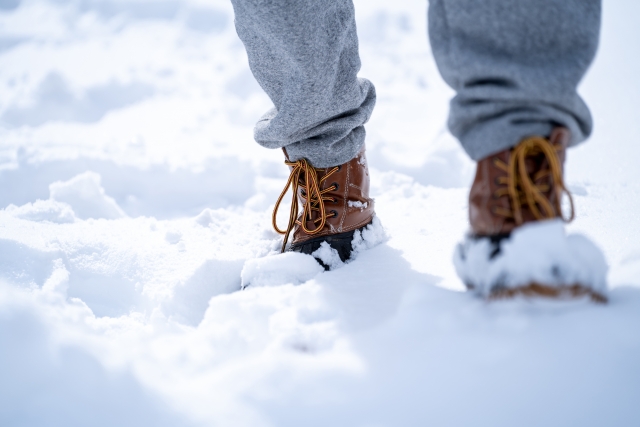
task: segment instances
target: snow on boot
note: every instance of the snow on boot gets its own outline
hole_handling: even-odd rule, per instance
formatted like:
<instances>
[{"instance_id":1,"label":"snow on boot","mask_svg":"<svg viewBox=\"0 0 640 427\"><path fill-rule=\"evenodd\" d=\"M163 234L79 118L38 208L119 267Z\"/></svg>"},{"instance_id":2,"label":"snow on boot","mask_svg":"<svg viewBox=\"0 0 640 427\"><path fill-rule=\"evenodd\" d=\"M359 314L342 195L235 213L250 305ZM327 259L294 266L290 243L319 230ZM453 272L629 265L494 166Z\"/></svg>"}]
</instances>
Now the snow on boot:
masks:
<instances>
[{"instance_id":1,"label":"snow on boot","mask_svg":"<svg viewBox=\"0 0 640 427\"><path fill-rule=\"evenodd\" d=\"M587 296L597 302L606 302L606 262L600 250L584 236L576 235L565 236L563 222L570 222L574 216L573 201L563 182L563 165L570 134L566 128L555 128L548 139L536 136L523 139L517 146L490 156L478 162L476 174L469 196L469 216L471 231L462 243L457 246L454 256L454 264L458 274L469 289L488 299L512 298L519 295L566 299ZM567 218L562 215L561 200L563 194L567 194L572 214Z\"/></svg>"},{"instance_id":2,"label":"snow on boot","mask_svg":"<svg viewBox=\"0 0 640 427\"><path fill-rule=\"evenodd\" d=\"M365 227L371 223L374 217L374 201L369 196L369 175L364 147L355 158L344 164L327 168L315 168L305 159L284 162L292 169L287 184L276 202L273 213L273 226L277 233L283 234L282 252L289 250L312 255L321 254L315 257L326 270L332 266L326 263L326 246L323 241L336 251L340 261L344 262L350 258L354 249L352 242L360 236ZM290 186L293 192L289 221L285 230L280 229L276 222L276 216L281 202ZM289 236L293 232L291 246L287 248Z\"/></svg>"}]
</instances>

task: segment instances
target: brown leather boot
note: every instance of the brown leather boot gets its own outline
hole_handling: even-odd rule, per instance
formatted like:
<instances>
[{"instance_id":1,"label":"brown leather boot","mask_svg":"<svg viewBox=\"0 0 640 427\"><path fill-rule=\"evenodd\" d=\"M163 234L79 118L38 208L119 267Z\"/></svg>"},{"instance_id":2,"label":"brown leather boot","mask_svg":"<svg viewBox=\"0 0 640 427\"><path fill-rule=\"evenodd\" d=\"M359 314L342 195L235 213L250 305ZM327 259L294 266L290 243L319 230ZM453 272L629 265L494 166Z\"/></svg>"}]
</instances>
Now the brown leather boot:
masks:
<instances>
[{"instance_id":1,"label":"brown leather boot","mask_svg":"<svg viewBox=\"0 0 640 427\"><path fill-rule=\"evenodd\" d=\"M369 197L369 175L364 147L355 158L344 164L327 168L314 168L304 159L293 162L288 160L284 162L292 169L289 179L275 206L272 219L274 228L277 232L284 235L282 249L284 253L291 232L293 231L293 238L289 250L310 254L319 249L322 242L326 242L337 251L343 262L350 258L352 250L351 244L356 230L364 228L371 223L374 215L374 200ZM276 215L281 202L290 186L293 192L289 222L286 230L281 230L276 223ZM298 205L302 206L301 213ZM319 261L327 269L329 268Z\"/></svg>"},{"instance_id":2,"label":"brown leather boot","mask_svg":"<svg viewBox=\"0 0 640 427\"><path fill-rule=\"evenodd\" d=\"M516 146L490 156L478 162L476 174L469 196L469 219L472 232L471 239L488 239L492 244L491 260L499 255L501 250L501 244L516 228L528 223L549 219L559 218L569 223L574 217L573 201L563 181L563 168L566 148L570 140L570 134L567 129L558 127L554 129L548 138L535 136L524 139ZM555 297L574 297L588 294L594 300L600 302L607 301L603 295L580 283L567 283L562 285L541 283L528 283L518 287L492 286L488 299L511 297L518 295ZM563 194L567 194L571 209L570 216L564 217L561 208L561 199ZM476 283L466 283L467 287L474 290Z\"/></svg>"}]
</instances>

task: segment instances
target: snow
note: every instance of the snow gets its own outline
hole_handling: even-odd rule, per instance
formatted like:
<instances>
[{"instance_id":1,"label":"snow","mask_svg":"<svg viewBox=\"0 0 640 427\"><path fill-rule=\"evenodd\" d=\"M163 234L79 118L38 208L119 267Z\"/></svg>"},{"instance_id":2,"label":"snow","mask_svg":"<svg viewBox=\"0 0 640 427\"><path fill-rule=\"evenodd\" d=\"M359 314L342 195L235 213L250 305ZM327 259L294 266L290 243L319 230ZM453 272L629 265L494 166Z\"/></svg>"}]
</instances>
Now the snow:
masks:
<instances>
[{"instance_id":1,"label":"snow","mask_svg":"<svg viewBox=\"0 0 640 427\"><path fill-rule=\"evenodd\" d=\"M312 256L304 254L292 252L285 253L263 258L250 259L246 261L241 272L241 288L244 289L249 286L277 286L285 284L292 284L296 285L307 282L323 271L325 270Z\"/></svg>"},{"instance_id":2,"label":"snow","mask_svg":"<svg viewBox=\"0 0 640 427\"><path fill-rule=\"evenodd\" d=\"M343 266L344 264L339 255L336 249L334 249L326 242L322 242L319 248L311 254L313 257L319 260L331 270L334 270Z\"/></svg>"},{"instance_id":3,"label":"snow","mask_svg":"<svg viewBox=\"0 0 640 427\"><path fill-rule=\"evenodd\" d=\"M488 303L464 291L451 257L467 230L466 201L474 167L446 130L447 103L452 94L439 77L426 38L424 1L355 0L363 66L361 75L373 79L380 99L367 130L367 156L378 220L354 238L357 258L324 273L309 255L279 254L280 236L271 229L271 209L289 174L279 150L264 150L252 141L252 125L271 104L251 76L242 46L234 31L232 6L225 0L59 0L17 0L0 2L0 412L0 426L277 426L322 425L377 426L430 425L446 426L639 425L636 399L640 391L640 185L637 107L640 102L640 61L628 52L640 51L639 4L629 1L605 3L600 51L581 88L597 122L590 142L568 152L567 181L577 206L577 218L564 233L549 225L558 245L584 249L588 238L606 255L608 305L522 300ZM588 253L576 253L593 260L587 268L604 273L604 265Z\"/></svg>"},{"instance_id":4,"label":"snow","mask_svg":"<svg viewBox=\"0 0 640 427\"><path fill-rule=\"evenodd\" d=\"M352 255L351 260L356 259L358 255L364 251L372 248L388 240L388 236L381 222L377 216L374 216L371 223L362 229L359 229L354 232L354 236L352 242Z\"/></svg>"},{"instance_id":5,"label":"snow","mask_svg":"<svg viewBox=\"0 0 640 427\"><path fill-rule=\"evenodd\" d=\"M53 183L49 185L50 199L54 201L68 204L72 209L76 216L81 219L96 218L115 219L127 216L117 204L114 199L106 195L104 189L101 185L101 177L97 173L89 171L74 177L68 181L63 182L59 181Z\"/></svg>"},{"instance_id":6,"label":"snow","mask_svg":"<svg viewBox=\"0 0 640 427\"><path fill-rule=\"evenodd\" d=\"M509 238L500 243L500 252L493 256L496 247L487 239L478 239L468 237L456 247L453 260L457 272L464 283L472 284L475 292L482 296L488 296L494 286L509 288L525 287L531 283L536 283L557 287L567 287L578 284L588 288L603 296L606 292L606 275L608 267L604 256L598 247L586 237L577 233L565 235L563 220L550 220L531 224L526 224L514 231Z\"/></svg>"},{"instance_id":7,"label":"snow","mask_svg":"<svg viewBox=\"0 0 640 427\"><path fill-rule=\"evenodd\" d=\"M365 202L349 200L346 204L350 207L354 207L359 209L362 211L368 207L368 202Z\"/></svg>"}]
</instances>

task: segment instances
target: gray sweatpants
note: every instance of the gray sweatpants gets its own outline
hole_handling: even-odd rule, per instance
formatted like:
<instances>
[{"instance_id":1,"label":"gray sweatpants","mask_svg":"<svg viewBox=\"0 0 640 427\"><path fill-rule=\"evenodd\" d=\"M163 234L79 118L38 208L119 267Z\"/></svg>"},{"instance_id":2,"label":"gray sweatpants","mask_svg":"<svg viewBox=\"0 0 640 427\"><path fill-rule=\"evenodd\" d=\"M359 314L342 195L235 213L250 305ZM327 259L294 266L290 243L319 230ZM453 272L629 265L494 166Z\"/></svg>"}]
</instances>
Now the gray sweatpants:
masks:
<instances>
[{"instance_id":1,"label":"gray sweatpants","mask_svg":"<svg viewBox=\"0 0 640 427\"><path fill-rule=\"evenodd\" d=\"M588 108L576 92L576 87L594 57L598 41L600 21L600 0L429 0L429 34L433 53L443 78L457 93L451 102L448 126L472 159L477 160L517 144L522 138L532 135L548 135L554 126L561 125L571 129L573 146L582 141L591 133L592 121ZM237 31L246 48L251 69L258 82L272 100L274 107L262 117L255 127L255 140L267 148L285 147L291 161L305 157L316 167L334 166L352 160L362 147L365 137L364 125L371 115L376 99L374 86L368 80L356 77L361 66L352 0L232 0Z\"/></svg>"}]
</instances>

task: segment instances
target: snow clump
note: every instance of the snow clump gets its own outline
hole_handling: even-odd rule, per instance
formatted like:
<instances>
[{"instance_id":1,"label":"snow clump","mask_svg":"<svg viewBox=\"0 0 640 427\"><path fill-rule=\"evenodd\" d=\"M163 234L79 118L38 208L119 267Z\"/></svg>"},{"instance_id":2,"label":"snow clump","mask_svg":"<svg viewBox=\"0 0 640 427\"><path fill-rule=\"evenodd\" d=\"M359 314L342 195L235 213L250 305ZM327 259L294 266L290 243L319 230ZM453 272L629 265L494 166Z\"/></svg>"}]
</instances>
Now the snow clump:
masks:
<instances>
[{"instance_id":1,"label":"snow clump","mask_svg":"<svg viewBox=\"0 0 640 427\"><path fill-rule=\"evenodd\" d=\"M352 248L351 257L345 262L348 263L356 259L358 254L388 240L388 237L379 219L374 215L372 222L361 230L355 230L351 244ZM315 251L312 255L319 260L331 270L341 267L345 264L341 259L337 251L330 246L327 242L322 242L320 248Z\"/></svg>"},{"instance_id":2,"label":"snow clump","mask_svg":"<svg viewBox=\"0 0 640 427\"><path fill-rule=\"evenodd\" d=\"M491 257L497 247L488 239L476 239L468 237L456 247L453 260L457 272L463 282L473 284L475 292L482 296L488 296L495 286L514 288L525 286L531 283L539 283L551 286L568 286L580 284L603 294L606 288L607 263L600 249L586 237L578 234L565 235L563 223L559 220L552 220L524 225L515 230L509 239L502 240L499 253Z\"/></svg>"},{"instance_id":3,"label":"snow clump","mask_svg":"<svg viewBox=\"0 0 640 427\"><path fill-rule=\"evenodd\" d=\"M365 202L363 203L359 201L355 201L349 200L348 202L348 206L358 208L362 211L368 207L368 202Z\"/></svg>"},{"instance_id":4,"label":"snow clump","mask_svg":"<svg viewBox=\"0 0 640 427\"><path fill-rule=\"evenodd\" d=\"M352 242L352 254L351 258L354 259L357 255L365 250L367 250L387 241L388 237L382 224L376 215L374 216L371 223L361 230L356 230Z\"/></svg>"},{"instance_id":5,"label":"snow clump","mask_svg":"<svg viewBox=\"0 0 640 427\"><path fill-rule=\"evenodd\" d=\"M331 270L338 268L344 265L336 249L332 248L327 242L322 242L319 249L318 249L311 254L314 258L318 259Z\"/></svg>"}]
</instances>

